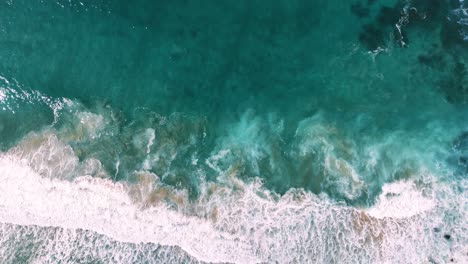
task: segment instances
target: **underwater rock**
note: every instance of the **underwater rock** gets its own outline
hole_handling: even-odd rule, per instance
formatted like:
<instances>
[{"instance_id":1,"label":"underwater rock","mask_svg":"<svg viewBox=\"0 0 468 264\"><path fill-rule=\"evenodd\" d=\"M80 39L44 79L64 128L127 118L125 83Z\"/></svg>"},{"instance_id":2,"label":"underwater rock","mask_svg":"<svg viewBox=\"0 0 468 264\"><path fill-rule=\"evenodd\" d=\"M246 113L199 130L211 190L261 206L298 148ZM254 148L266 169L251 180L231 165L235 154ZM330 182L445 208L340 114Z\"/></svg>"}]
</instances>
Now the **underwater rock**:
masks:
<instances>
[{"instance_id":1,"label":"underwater rock","mask_svg":"<svg viewBox=\"0 0 468 264\"><path fill-rule=\"evenodd\" d=\"M455 104L464 104L468 102L468 91L467 72L466 68L464 64L460 62L456 62L452 69L452 73L448 79L441 81L441 88L448 102Z\"/></svg>"},{"instance_id":2,"label":"underwater rock","mask_svg":"<svg viewBox=\"0 0 468 264\"><path fill-rule=\"evenodd\" d=\"M449 234L444 234L444 238L447 240L450 240L451 239L451 235Z\"/></svg>"},{"instance_id":3,"label":"underwater rock","mask_svg":"<svg viewBox=\"0 0 468 264\"><path fill-rule=\"evenodd\" d=\"M418 62L425 65L433 68L439 66L443 66L443 57L439 54L429 54L425 55L419 55L418 58Z\"/></svg>"},{"instance_id":4,"label":"underwater rock","mask_svg":"<svg viewBox=\"0 0 468 264\"><path fill-rule=\"evenodd\" d=\"M438 25L442 24L442 29L440 33L442 43L444 47L450 47L457 44L461 44L465 42L461 34L461 23L457 23L458 18L446 18L450 13L450 7L458 7L461 3L453 3L450 5L445 1L435 0L414 0L410 1L397 1L394 6L382 6L371 23L363 25L363 29L359 36L359 40L368 48L372 50L381 45L386 44L381 41L375 41L384 39L383 35L394 33L396 41L403 47L409 43L407 30L414 30L432 31L438 28ZM369 17L370 9L362 4L353 4L351 7L352 12L360 18ZM371 1L367 3L370 5Z\"/></svg>"},{"instance_id":5,"label":"underwater rock","mask_svg":"<svg viewBox=\"0 0 468 264\"><path fill-rule=\"evenodd\" d=\"M362 31L359 36L359 38L360 42L363 43L366 48L370 50L374 50L384 45L385 44L383 31L379 29L375 26L371 24L365 24Z\"/></svg>"},{"instance_id":6,"label":"underwater rock","mask_svg":"<svg viewBox=\"0 0 468 264\"><path fill-rule=\"evenodd\" d=\"M351 5L351 12L355 15L360 18L364 18L369 16L370 12L370 11L369 7L367 7L360 3L356 3Z\"/></svg>"},{"instance_id":7,"label":"underwater rock","mask_svg":"<svg viewBox=\"0 0 468 264\"><path fill-rule=\"evenodd\" d=\"M398 7L391 7L383 6L380 10L377 16L376 21L378 24L383 26L386 25L392 25L396 23L399 19L401 15L400 10Z\"/></svg>"},{"instance_id":8,"label":"underwater rock","mask_svg":"<svg viewBox=\"0 0 468 264\"><path fill-rule=\"evenodd\" d=\"M451 55L447 53L437 44L432 44L432 45L425 53L421 53L417 58L419 64L429 67L435 70L437 70L441 72L446 71L448 67L450 67L453 63L453 59Z\"/></svg>"},{"instance_id":9,"label":"underwater rock","mask_svg":"<svg viewBox=\"0 0 468 264\"><path fill-rule=\"evenodd\" d=\"M419 14L423 15L423 18L427 18L427 19L431 20L434 18L442 17L445 16L447 11L448 11L447 6L444 2L445 1L437 0L412 0L411 3L411 7L416 10Z\"/></svg>"},{"instance_id":10,"label":"underwater rock","mask_svg":"<svg viewBox=\"0 0 468 264\"><path fill-rule=\"evenodd\" d=\"M398 30L395 26L398 22L401 15L398 7L391 7L383 6L380 10L373 22L364 25L359 36L360 41L366 48L370 50L374 50L385 45L386 37L384 37L393 33L400 34ZM363 11L355 8L356 10L352 12Z\"/></svg>"},{"instance_id":11,"label":"underwater rock","mask_svg":"<svg viewBox=\"0 0 468 264\"><path fill-rule=\"evenodd\" d=\"M441 32L440 33L440 38L442 45L445 49L452 49L456 47L457 46L468 46L467 42L463 39L461 32L462 30L462 26L454 21L447 19L445 19L444 23L443 23Z\"/></svg>"},{"instance_id":12,"label":"underwater rock","mask_svg":"<svg viewBox=\"0 0 468 264\"><path fill-rule=\"evenodd\" d=\"M437 69L445 69L447 63L444 56L443 51L435 44L434 43L427 53L423 54L420 54L417 58L419 63L432 68Z\"/></svg>"}]
</instances>

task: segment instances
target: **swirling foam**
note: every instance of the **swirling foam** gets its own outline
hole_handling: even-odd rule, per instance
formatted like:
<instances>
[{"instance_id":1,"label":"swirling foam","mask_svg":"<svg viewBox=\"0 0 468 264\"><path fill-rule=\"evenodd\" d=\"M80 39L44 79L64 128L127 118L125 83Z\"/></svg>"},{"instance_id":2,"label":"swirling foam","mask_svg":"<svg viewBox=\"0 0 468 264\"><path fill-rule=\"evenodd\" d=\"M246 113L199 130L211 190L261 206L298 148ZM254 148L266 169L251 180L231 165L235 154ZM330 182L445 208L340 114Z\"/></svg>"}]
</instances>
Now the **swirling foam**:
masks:
<instances>
[{"instance_id":1,"label":"swirling foam","mask_svg":"<svg viewBox=\"0 0 468 264\"><path fill-rule=\"evenodd\" d=\"M56 227L73 232L86 229L94 240L105 239L101 235L127 245L162 245L179 247L197 260L211 262L256 263L261 262L302 263L306 262L375 263L420 263L424 261L446 261L451 257L461 258L467 241L466 228L462 225L467 221L465 192L458 194L443 183L434 182L431 188L441 188L445 197L439 197L437 192L422 193L415 183L404 181L384 186L384 191L376 206L364 211L331 202L326 196L317 196L307 192L293 189L281 196L264 189L259 181L245 183L237 179L235 169L229 170L222 184L206 182L202 184L200 198L191 202L184 196L177 196L177 192L159 184L156 175L143 172L142 182L134 185L82 175L69 179L56 175L44 173L44 167L57 165L48 161L45 156L25 155L17 149L0 156L0 223L19 225L23 228ZM67 145L59 141L44 140L32 146L22 142L17 148L29 148L30 153L36 153L31 148L44 152L45 148L68 149ZM406 208L416 197L427 205L417 208ZM435 227L451 234L451 241L445 241L441 234L434 231ZM54 262L42 256L33 260L43 262ZM462 206L454 207L454 201L463 201ZM72 155L63 155L63 160L76 158ZM443 218L448 214L452 215L450 220Z\"/></svg>"}]
</instances>

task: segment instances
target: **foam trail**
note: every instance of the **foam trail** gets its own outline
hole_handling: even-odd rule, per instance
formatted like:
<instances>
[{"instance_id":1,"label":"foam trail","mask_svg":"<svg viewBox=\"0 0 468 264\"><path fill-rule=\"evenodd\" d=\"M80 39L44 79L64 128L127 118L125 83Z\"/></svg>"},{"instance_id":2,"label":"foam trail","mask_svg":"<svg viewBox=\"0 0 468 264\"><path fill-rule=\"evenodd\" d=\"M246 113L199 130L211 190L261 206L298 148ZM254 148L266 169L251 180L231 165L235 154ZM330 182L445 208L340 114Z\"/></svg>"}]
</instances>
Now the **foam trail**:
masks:
<instances>
[{"instance_id":1,"label":"foam trail","mask_svg":"<svg viewBox=\"0 0 468 264\"><path fill-rule=\"evenodd\" d=\"M155 138L155 133L154 129L147 129L146 134L147 134L149 138L148 143L146 147L147 151L146 149L146 154L149 154L150 153L150 149L154 142Z\"/></svg>"},{"instance_id":2,"label":"foam trail","mask_svg":"<svg viewBox=\"0 0 468 264\"><path fill-rule=\"evenodd\" d=\"M99 160L92 158L80 161L71 146L59 139L60 132L51 129L28 135L15 147L0 156L0 223L4 223L10 235L12 226L28 230L35 226L42 228L58 228L58 233L88 232L104 241L111 240L118 244L133 247L140 245L150 252L149 244L177 248L199 261L214 262L253 263L263 262L298 263L318 262L323 263L421 263L430 259L442 263L452 256L463 256L463 246L467 240L464 223L468 218L466 214L466 197L448 184L433 180L423 184L409 180L384 185L376 205L366 210L361 210L333 202L325 195L318 196L302 190L291 189L283 195L279 195L264 188L259 180L244 182L237 177L240 173L238 167L221 168L220 161L231 152L224 149L205 160L206 165L219 172L218 182L201 182L199 198L189 201L186 191L162 185L157 175L144 170L135 172L139 182L135 184L112 182L101 168ZM348 172L350 183L355 177L353 172L344 161L329 159L329 168L338 174ZM99 126L93 126L75 131L90 138L101 134ZM144 153L149 139L143 134L135 141ZM434 227L453 235L453 239L447 242L441 233L434 232ZM430 179L436 178L422 170L418 173ZM65 136L74 138L75 132L66 130ZM92 118L94 124L101 124L102 118ZM104 261L107 257L99 257L101 253L96 252L94 257ZM70 235L71 239L82 239L82 235ZM448 221L445 215L452 216ZM456 205L463 200L462 206Z\"/></svg>"},{"instance_id":3,"label":"foam trail","mask_svg":"<svg viewBox=\"0 0 468 264\"><path fill-rule=\"evenodd\" d=\"M54 179L41 178L27 166L21 165L19 161L9 157L1 157L0 161L1 175L0 199L2 202L0 210L0 222L24 225L54 226L71 229L88 229L106 235L123 242L139 243L156 242L162 245L177 245L199 260L218 262L256 262L260 260L251 256L248 249L242 243L234 242L228 235L214 231L208 223L192 217L186 217L170 210L163 206L149 208L143 211L133 204L123 184L115 184L107 180L85 177L80 177L71 182Z\"/></svg>"},{"instance_id":4,"label":"foam trail","mask_svg":"<svg viewBox=\"0 0 468 264\"><path fill-rule=\"evenodd\" d=\"M24 226L60 227L69 230L87 230L101 234L119 242L132 244L149 243L179 247L197 260L211 262L253 263L278 261L286 263L311 262L332 262L353 263L359 262L416 263L432 258L443 259L451 249L435 251L439 242L429 231L433 224L443 222L435 208L427 206L424 212L412 212L406 215L384 215L380 220L373 217L381 209L370 209L369 215L365 212L327 202L326 197L317 197L311 194L292 190L281 197L262 189L259 183L244 185L238 181L236 191L234 187L227 188L217 185L207 184L199 201L178 211L170 209L162 203L142 208L129 196L129 186L108 180L82 176L70 181L41 177L22 161L14 157L3 155L0 159L0 222ZM467 238L460 232L460 242ZM384 208L392 207L394 203L390 202ZM403 255L393 255L398 249ZM395 208L388 212L395 212L399 205Z\"/></svg>"}]
</instances>

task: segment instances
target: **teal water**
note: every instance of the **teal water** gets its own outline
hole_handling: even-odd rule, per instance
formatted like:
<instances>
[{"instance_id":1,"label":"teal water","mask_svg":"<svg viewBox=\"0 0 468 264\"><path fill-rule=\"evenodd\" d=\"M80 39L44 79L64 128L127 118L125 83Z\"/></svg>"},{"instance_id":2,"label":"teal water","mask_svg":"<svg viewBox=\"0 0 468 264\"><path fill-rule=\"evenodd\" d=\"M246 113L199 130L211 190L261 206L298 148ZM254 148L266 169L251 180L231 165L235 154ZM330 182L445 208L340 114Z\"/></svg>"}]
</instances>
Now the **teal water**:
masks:
<instances>
[{"instance_id":1,"label":"teal water","mask_svg":"<svg viewBox=\"0 0 468 264\"><path fill-rule=\"evenodd\" d=\"M188 0L166 1L1 1L0 8L0 170L2 184L0 257L8 263L158 263L162 262L295 263L439 263L467 261L468 247L466 190L468 167L468 5L463 0L311 1L206 1Z\"/></svg>"}]
</instances>

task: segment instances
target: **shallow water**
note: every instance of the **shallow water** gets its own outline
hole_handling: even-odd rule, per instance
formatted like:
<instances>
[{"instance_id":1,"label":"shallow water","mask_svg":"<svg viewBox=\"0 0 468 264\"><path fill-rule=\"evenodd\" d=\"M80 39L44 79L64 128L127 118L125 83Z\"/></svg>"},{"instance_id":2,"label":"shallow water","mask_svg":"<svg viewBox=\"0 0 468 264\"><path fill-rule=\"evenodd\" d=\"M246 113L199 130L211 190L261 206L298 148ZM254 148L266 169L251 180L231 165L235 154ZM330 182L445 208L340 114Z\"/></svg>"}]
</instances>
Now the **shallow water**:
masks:
<instances>
[{"instance_id":1,"label":"shallow water","mask_svg":"<svg viewBox=\"0 0 468 264\"><path fill-rule=\"evenodd\" d=\"M0 6L0 187L1 259L8 263L129 263L190 262L271 263L439 263L468 261L466 199L468 164L468 13L465 1L273 1L143 1L1 1Z\"/></svg>"}]
</instances>

